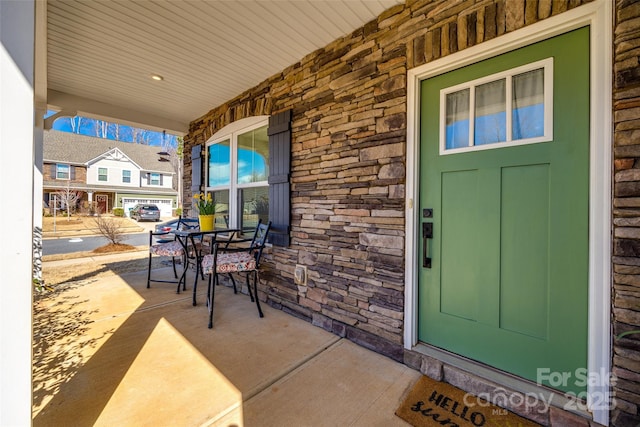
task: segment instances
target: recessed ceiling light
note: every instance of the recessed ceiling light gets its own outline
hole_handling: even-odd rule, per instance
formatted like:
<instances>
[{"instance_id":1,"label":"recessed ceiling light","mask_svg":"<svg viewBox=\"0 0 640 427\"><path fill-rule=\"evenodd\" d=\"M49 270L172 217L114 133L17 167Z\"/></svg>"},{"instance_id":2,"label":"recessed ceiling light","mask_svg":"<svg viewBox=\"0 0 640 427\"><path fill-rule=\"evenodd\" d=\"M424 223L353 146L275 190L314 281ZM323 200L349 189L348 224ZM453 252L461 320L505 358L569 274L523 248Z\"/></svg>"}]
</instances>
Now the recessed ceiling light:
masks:
<instances>
[{"instance_id":1,"label":"recessed ceiling light","mask_svg":"<svg viewBox=\"0 0 640 427\"><path fill-rule=\"evenodd\" d=\"M160 75L156 74L152 74L151 77L153 80L160 81L164 80L164 78Z\"/></svg>"}]
</instances>

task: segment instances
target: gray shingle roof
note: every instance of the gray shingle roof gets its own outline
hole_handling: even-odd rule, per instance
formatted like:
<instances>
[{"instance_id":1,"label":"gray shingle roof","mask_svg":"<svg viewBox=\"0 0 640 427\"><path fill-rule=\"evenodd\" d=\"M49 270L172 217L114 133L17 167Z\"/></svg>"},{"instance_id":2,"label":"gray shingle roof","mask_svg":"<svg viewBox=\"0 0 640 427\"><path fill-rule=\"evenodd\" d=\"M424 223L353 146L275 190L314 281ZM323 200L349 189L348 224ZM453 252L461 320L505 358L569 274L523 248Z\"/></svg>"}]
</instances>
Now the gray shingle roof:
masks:
<instances>
[{"instance_id":1,"label":"gray shingle roof","mask_svg":"<svg viewBox=\"0 0 640 427\"><path fill-rule=\"evenodd\" d=\"M44 131L43 158L44 162L50 162L76 164L84 164L115 148L120 150L145 171L169 173L175 173L170 162L163 162L158 160L160 156L156 153L162 151L161 147L130 143L53 130Z\"/></svg>"}]
</instances>

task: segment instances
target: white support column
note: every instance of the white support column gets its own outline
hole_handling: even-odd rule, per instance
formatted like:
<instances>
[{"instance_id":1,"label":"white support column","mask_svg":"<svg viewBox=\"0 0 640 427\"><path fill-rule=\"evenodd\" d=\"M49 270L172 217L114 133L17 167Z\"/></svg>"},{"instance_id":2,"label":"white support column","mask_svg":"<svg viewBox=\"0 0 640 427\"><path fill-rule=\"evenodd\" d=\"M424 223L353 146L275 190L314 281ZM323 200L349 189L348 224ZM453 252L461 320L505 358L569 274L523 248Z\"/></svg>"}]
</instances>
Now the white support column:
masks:
<instances>
[{"instance_id":1,"label":"white support column","mask_svg":"<svg viewBox=\"0 0 640 427\"><path fill-rule=\"evenodd\" d=\"M31 424L32 288L32 275L33 255L32 250L34 171L34 82L35 0L14 1L0 0L0 102L0 223L4 224L0 249L0 341L0 426L27 426Z\"/></svg>"}]
</instances>

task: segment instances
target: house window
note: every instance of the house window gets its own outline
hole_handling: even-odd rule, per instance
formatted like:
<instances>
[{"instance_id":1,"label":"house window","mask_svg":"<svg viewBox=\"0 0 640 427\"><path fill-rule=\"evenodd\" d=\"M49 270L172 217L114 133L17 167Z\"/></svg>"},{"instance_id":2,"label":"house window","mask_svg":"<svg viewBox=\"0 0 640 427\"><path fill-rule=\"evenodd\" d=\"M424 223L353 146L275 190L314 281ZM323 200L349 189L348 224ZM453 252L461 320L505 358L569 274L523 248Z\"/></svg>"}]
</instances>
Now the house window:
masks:
<instances>
[{"instance_id":1,"label":"house window","mask_svg":"<svg viewBox=\"0 0 640 427\"><path fill-rule=\"evenodd\" d=\"M131 181L131 171L129 170L123 170L122 173L122 182L125 183L130 183Z\"/></svg>"},{"instance_id":2,"label":"house window","mask_svg":"<svg viewBox=\"0 0 640 427\"><path fill-rule=\"evenodd\" d=\"M154 185L157 186L161 185L160 174L158 173L151 173L150 176L150 185Z\"/></svg>"},{"instance_id":3,"label":"house window","mask_svg":"<svg viewBox=\"0 0 640 427\"><path fill-rule=\"evenodd\" d=\"M502 147L506 145L519 145L552 141L553 57L540 61L444 89L440 93L440 155Z\"/></svg>"},{"instance_id":4,"label":"house window","mask_svg":"<svg viewBox=\"0 0 640 427\"><path fill-rule=\"evenodd\" d=\"M104 182L108 181L108 172L107 168L98 168L98 181L102 181Z\"/></svg>"},{"instance_id":5,"label":"house window","mask_svg":"<svg viewBox=\"0 0 640 427\"><path fill-rule=\"evenodd\" d=\"M267 133L267 122L264 121L247 128L225 135L207 144L207 181L206 191L212 193L217 204L216 211L216 225L237 227L247 231L254 229L259 219L265 222L269 222L269 141Z\"/></svg>"},{"instance_id":6,"label":"house window","mask_svg":"<svg viewBox=\"0 0 640 427\"><path fill-rule=\"evenodd\" d=\"M56 164L56 179L63 180L69 180L70 178L70 166L67 164Z\"/></svg>"}]
</instances>

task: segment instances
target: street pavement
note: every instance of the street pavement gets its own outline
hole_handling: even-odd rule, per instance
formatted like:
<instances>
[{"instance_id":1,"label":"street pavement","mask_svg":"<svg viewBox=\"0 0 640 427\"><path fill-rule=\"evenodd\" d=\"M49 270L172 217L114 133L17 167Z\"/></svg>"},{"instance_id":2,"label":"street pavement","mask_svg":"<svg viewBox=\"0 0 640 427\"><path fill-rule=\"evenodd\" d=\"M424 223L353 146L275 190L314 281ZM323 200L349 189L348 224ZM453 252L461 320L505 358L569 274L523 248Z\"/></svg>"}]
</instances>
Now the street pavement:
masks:
<instances>
[{"instance_id":1,"label":"street pavement","mask_svg":"<svg viewBox=\"0 0 640 427\"><path fill-rule=\"evenodd\" d=\"M44 256L58 255L91 251L108 243L108 240L104 237L92 230L80 230L74 230L58 231L54 233L50 231L43 232L42 252ZM130 219L131 227L127 226L123 231L125 235L125 239L123 243L138 247L148 245L148 232L155 230L156 225L172 219L173 218L162 218L160 222L146 221L137 222Z\"/></svg>"}]
</instances>

